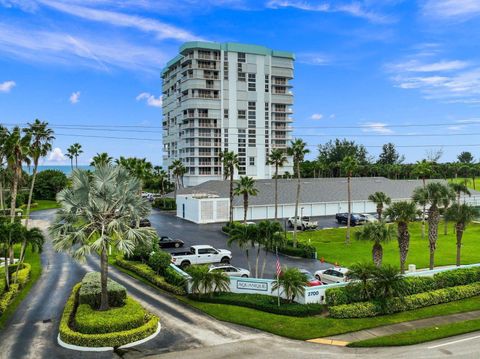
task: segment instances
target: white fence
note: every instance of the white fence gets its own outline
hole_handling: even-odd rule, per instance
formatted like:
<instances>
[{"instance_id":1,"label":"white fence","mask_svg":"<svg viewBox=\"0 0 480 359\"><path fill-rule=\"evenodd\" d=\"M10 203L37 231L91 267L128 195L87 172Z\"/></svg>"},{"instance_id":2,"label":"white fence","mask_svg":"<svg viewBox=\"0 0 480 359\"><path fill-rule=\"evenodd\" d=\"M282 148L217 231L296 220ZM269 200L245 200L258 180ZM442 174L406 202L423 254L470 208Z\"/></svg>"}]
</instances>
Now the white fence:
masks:
<instances>
[{"instance_id":1,"label":"white fence","mask_svg":"<svg viewBox=\"0 0 480 359\"><path fill-rule=\"evenodd\" d=\"M278 291L272 289L275 280L270 279L250 278L230 277L230 292L234 293L251 294L259 294L273 296L278 296ZM325 304L325 293L327 289L346 286L348 283L335 283L325 285L309 287L304 287L304 292L302 296L294 299L295 301L301 304L307 304L312 303ZM479 267L480 263L477 264L465 265L458 267L451 267L439 268L432 270L423 270L406 273L405 276L432 276L437 273L464 268ZM187 277L190 276L177 267L174 267L178 272ZM286 297L282 291L280 291L280 297L286 299ZM188 290L190 293L190 287L188 284Z\"/></svg>"}]
</instances>

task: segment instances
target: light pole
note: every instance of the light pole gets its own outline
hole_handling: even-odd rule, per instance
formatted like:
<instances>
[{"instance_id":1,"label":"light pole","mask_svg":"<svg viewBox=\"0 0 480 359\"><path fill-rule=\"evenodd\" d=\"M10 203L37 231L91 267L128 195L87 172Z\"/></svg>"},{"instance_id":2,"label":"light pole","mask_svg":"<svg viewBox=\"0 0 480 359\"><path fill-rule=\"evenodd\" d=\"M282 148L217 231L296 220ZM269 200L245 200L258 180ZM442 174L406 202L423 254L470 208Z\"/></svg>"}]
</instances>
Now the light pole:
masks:
<instances>
[{"instance_id":1,"label":"light pole","mask_svg":"<svg viewBox=\"0 0 480 359\"><path fill-rule=\"evenodd\" d=\"M300 219L301 221L303 217L303 213L304 207L301 207L301 214Z\"/></svg>"}]
</instances>

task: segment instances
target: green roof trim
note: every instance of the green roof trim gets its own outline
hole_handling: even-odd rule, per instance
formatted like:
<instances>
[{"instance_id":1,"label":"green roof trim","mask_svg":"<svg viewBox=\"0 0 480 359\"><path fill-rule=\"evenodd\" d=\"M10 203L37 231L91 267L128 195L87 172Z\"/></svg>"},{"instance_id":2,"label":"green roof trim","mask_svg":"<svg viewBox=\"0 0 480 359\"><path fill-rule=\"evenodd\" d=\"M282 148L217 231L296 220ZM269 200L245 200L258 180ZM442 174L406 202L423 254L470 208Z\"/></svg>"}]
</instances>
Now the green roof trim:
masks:
<instances>
[{"instance_id":1,"label":"green roof trim","mask_svg":"<svg viewBox=\"0 0 480 359\"><path fill-rule=\"evenodd\" d=\"M281 57L287 58L295 60L295 54L290 52L273 50L263 46L250 44L234 43L230 42L224 43L220 43L199 41L185 42L180 48L180 54L168 62L162 72L162 76L169 68L171 66L178 62L182 58L182 54L187 50L194 49L223 50L223 51L240 52L259 55Z\"/></svg>"}]
</instances>

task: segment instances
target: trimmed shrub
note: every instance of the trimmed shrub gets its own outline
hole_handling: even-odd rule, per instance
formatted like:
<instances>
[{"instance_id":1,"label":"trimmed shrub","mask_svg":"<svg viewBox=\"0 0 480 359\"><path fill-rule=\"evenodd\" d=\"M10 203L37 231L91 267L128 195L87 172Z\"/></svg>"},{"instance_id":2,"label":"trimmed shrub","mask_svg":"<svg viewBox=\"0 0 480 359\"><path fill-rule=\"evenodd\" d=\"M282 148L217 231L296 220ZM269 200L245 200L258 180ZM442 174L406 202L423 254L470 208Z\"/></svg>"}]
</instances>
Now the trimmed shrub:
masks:
<instances>
[{"instance_id":1,"label":"trimmed shrub","mask_svg":"<svg viewBox=\"0 0 480 359\"><path fill-rule=\"evenodd\" d=\"M100 283L101 276L99 272L88 272L82 280L79 295L79 304L88 304L94 309L100 308L101 298L101 281ZM108 278L107 285L109 307L119 307L125 305L126 295L126 288L112 280Z\"/></svg>"},{"instance_id":2,"label":"trimmed shrub","mask_svg":"<svg viewBox=\"0 0 480 359\"><path fill-rule=\"evenodd\" d=\"M434 279L436 283L437 288L443 288L456 286L468 284L480 281L480 267L473 267L471 268L465 268L448 271L438 273L434 275Z\"/></svg>"},{"instance_id":3,"label":"trimmed shrub","mask_svg":"<svg viewBox=\"0 0 480 359\"><path fill-rule=\"evenodd\" d=\"M171 284L166 281L166 278L156 274L148 265L138 262L125 260L120 256L116 258L116 263L117 265L134 273L145 279L159 288L177 295L185 295L186 293L185 289L175 284Z\"/></svg>"},{"instance_id":4,"label":"trimmed shrub","mask_svg":"<svg viewBox=\"0 0 480 359\"><path fill-rule=\"evenodd\" d=\"M183 288L185 286L186 282L186 278L179 273L174 269L169 266L166 270L164 274L165 279L168 283L173 285L179 287Z\"/></svg>"},{"instance_id":5,"label":"trimmed shrub","mask_svg":"<svg viewBox=\"0 0 480 359\"><path fill-rule=\"evenodd\" d=\"M107 311L99 312L93 309L87 304L80 304L77 308L73 323L73 328L80 333L89 334L99 334L123 331L133 329L143 325L148 314L139 303L128 296L123 307L112 308Z\"/></svg>"},{"instance_id":6,"label":"trimmed shrub","mask_svg":"<svg viewBox=\"0 0 480 359\"><path fill-rule=\"evenodd\" d=\"M258 294L243 294L222 292L224 293L215 293L213 296L195 295L188 296L192 299L197 301L221 304L233 305L250 308L270 313L282 315L301 317L320 314L324 311L325 306L320 304L308 304L290 303L281 298L281 306L279 308L277 297Z\"/></svg>"},{"instance_id":7,"label":"trimmed shrub","mask_svg":"<svg viewBox=\"0 0 480 359\"><path fill-rule=\"evenodd\" d=\"M8 307L11 302L12 302L19 290L19 285L17 284L11 284L10 287L9 291L5 292L1 298L0 299L0 315L2 315Z\"/></svg>"},{"instance_id":8,"label":"trimmed shrub","mask_svg":"<svg viewBox=\"0 0 480 359\"><path fill-rule=\"evenodd\" d=\"M428 292L411 295L402 298L396 297L382 302L376 301L347 304L334 306L329 308L330 317L335 318L360 318L377 316L412 310L428 306L435 305L472 297L480 294L480 282L471 284L441 289Z\"/></svg>"},{"instance_id":9,"label":"trimmed shrub","mask_svg":"<svg viewBox=\"0 0 480 359\"><path fill-rule=\"evenodd\" d=\"M10 288L8 292L0 293L0 315L2 315L16 296L20 290L24 287L30 278L31 266L29 263L23 263L22 268L18 272L17 282L10 284ZM8 266L8 269L11 279L16 271L18 264L13 264L15 265ZM2 291L4 289L2 286Z\"/></svg>"},{"instance_id":10,"label":"trimmed shrub","mask_svg":"<svg viewBox=\"0 0 480 359\"><path fill-rule=\"evenodd\" d=\"M171 261L171 256L169 253L162 251L158 251L151 254L148 260L148 265L158 274L160 274L165 275L166 269L170 267Z\"/></svg>"},{"instance_id":11,"label":"trimmed shrub","mask_svg":"<svg viewBox=\"0 0 480 359\"><path fill-rule=\"evenodd\" d=\"M77 332L70 328L70 324L73 320L76 313L77 301L77 295L82 284L78 283L74 288L65 306L60 323L59 330L60 339L66 343L79 346L94 347L102 347L107 346L116 347L120 346L143 339L153 334L157 330L158 324L158 317L149 314L145 319L145 324L137 328L123 331L99 334L86 334Z\"/></svg>"},{"instance_id":12,"label":"trimmed shrub","mask_svg":"<svg viewBox=\"0 0 480 359\"><path fill-rule=\"evenodd\" d=\"M293 243L292 241L288 241L286 246L279 248L278 250L280 253L292 256L307 258L315 258L316 252L316 248L313 246L306 244L301 243L297 243L297 247L293 247Z\"/></svg>"},{"instance_id":13,"label":"trimmed shrub","mask_svg":"<svg viewBox=\"0 0 480 359\"><path fill-rule=\"evenodd\" d=\"M142 243L138 243L135 247L132 253L132 254L127 257L129 260L140 261L144 263L147 263L151 254L156 250L154 249L156 249L152 241L152 243L148 243L146 244Z\"/></svg>"},{"instance_id":14,"label":"trimmed shrub","mask_svg":"<svg viewBox=\"0 0 480 359\"><path fill-rule=\"evenodd\" d=\"M153 201L152 206L154 208L162 210L176 210L176 200L172 198L158 198Z\"/></svg>"}]
</instances>

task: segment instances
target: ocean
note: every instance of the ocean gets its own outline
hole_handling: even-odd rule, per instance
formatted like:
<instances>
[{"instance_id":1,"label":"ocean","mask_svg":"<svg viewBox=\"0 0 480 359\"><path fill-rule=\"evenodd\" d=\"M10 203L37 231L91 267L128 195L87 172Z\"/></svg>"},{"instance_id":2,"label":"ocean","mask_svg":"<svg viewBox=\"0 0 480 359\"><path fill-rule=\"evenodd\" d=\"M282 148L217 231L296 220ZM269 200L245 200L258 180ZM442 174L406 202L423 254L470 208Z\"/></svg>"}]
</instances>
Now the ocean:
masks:
<instances>
[{"instance_id":1,"label":"ocean","mask_svg":"<svg viewBox=\"0 0 480 359\"><path fill-rule=\"evenodd\" d=\"M38 167L38 171L51 170L58 170L68 175L72 172L72 167L69 165L39 165ZM90 170L94 167L86 165L80 165L79 164L78 169L86 170ZM25 171L26 171L30 173L33 171L33 167L31 165L30 169L27 167L25 167Z\"/></svg>"}]
</instances>

